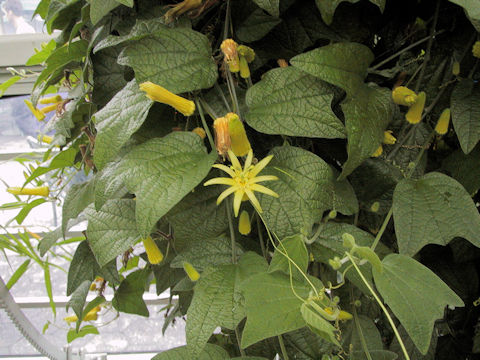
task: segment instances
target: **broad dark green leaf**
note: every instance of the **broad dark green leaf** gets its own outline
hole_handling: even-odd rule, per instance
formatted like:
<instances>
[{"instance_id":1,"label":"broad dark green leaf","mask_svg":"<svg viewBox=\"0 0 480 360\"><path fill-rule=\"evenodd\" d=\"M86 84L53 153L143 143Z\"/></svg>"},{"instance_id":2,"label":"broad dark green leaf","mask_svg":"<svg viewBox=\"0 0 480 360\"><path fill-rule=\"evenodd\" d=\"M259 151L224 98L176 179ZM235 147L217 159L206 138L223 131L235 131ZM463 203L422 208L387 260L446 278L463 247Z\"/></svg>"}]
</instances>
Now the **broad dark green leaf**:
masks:
<instances>
[{"instance_id":1,"label":"broad dark green leaf","mask_svg":"<svg viewBox=\"0 0 480 360\"><path fill-rule=\"evenodd\" d=\"M290 274L290 268L293 275L293 277L299 280L303 279L303 275L299 271L292 263L295 263L305 275L307 270L309 259L309 255L304 241L305 237L303 235L297 234L286 238L278 243L271 261L268 272L281 271L287 274Z\"/></svg>"},{"instance_id":2,"label":"broad dark green leaf","mask_svg":"<svg viewBox=\"0 0 480 360\"><path fill-rule=\"evenodd\" d=\"M457 84L452 93L451 98L451 113L453 125L463 151L466 155L471 152L480 139L480 123L478 120L480 116L480 104L478 100L480 96L480 86L470 79L464 79Z\"/></svg>"},{"instance_id":3,"label":"broad dark green leaf","mask_svg":"<svg viewBox=\"0 0 480 360\"><path fill-rule=\"evenodd\" d=\"M290 60L292 65L310 74L339 87L346 91L348 97L353 96L360 96L363 91L364 85L363 81L366 76L368 67L374 58L373 54L369 48L361 44L344 42L346 43L337 43L324 46L296 56Z\"/></svg>"},{"instance_id":4,"label":"broad dark green leaf","mask_svg":"<svg viewBox=\"0 0 480 360\"><path fill-rule=\"evenodd\" d=\"M279 134L284 135L329 138L345 138L345 129L340 120L336 117L331 108L331 104L334 94L333 87L304 72L292 67L274 69L266 73L261 80L248 90L246 100L249 110L246 116L247 123L258 131L269 134Z\"/></svg>"},{"instance_id":5,"label":"broad dark green leaf","mask_svg":"<svg viewBox=\"0 0 480 360\"><path fill-rule=\"evenodd\" d=\"M76 219L85 208L94 201L94 180L90 180L84 183L72 185L68 191L65 198L62 209L62 230L64 234L67 229L68 221L71 219Z\"/></svg>"},{"instance_id":6,"label":"broad dark green leaf","mask_svg":"<svg viewBox=\"0 0 480 360\"><path fill-rule=\"evenodd\" d=\"M90 18L93 24L93 25L97 24L100 20L112 10L121 5L120 3L115 0L91 0L90 5L91 3L90 12Z\"/></svg>"},{"instance_id":7,"label":"broad dark green leaf","mask_svg":"<svg viewBox=\"0 0 480 360\"><path fill-rule=\"evenodd\" d=\"M469 194L473 196L480 188L480 146L477 146L473 151L466 155L460 149L454 152L444 159L442 165L442 169L446 171L448 175L449 175L462 184Z\"/></svg>"},{"instance_id":8,"label":"broad dark green leaf","mask_svg":"<svg viewBox=\"0 0 480 360\"><path fill-rule=\"evenodd\" d=\"M417 180L411 180L405 179L398 183L393 196L393 212L396 234L400 253L411 256L415 255L422 247L428 244L434 244L445 245L455 237L462 237L480 248L480 241L478 237L480 230L480 216L475 205L467 191L455 180L441 173L432 172Z\"/></svg>"},{"instance_id":9,"label":"broad dark green leaf","mask_svg":"<svg viewBox=\"0 0 480 360\"><path fill-rule=\"evenodd\" d=\"M203 350L195 360L226 360L230 359L230 355L222 347L215 345L211 344L207 344ZM152 360L184 360L190 358L190 354L189 350L186 345L180 347L174 348L160 353L153 357Z\"/></svg>"},{"instance_id":10,"label":"broad dark green leaf","mask_svg":"<svg viewBox=\"0 0 480 360\"><path fill-rule=\"evenodd\" d=\"M89 206L85 212L88 220L87 235L88 241L95 256L99 264L103 265L114 259L126 251L139 240L140 236L138 232L135 220L135 201L131 199L113 199L106 202L104 206L98 211L95 210L93 205Z\"/></svg>"},{"instance_id":11,"label":"broad dark green leaf","mask_svg":"<svg viewBox=\"0 0 480 360\"><path fill-rule=\"evenodd\" d=\"M147 37L142 38L129 45L123 50L118 59L119 64L133 67L138 82L149 81L158 84L175 93L187 92L212 87L217 78L217 67L211 55L211 50L209 42L206 36L198 32L189 29L181 28L174 29L170 28L162 28ZM155 59L162 59L156 62Z\"/></svg>"},{"instance_id":12,"label":"broad dark green leaf","mask_svg":"<svg viewBox=\"0 0 480 360\"><path fill-rule=\"evenodd\" d=\"M435 320L443 317L446 305L460 307L464 306L463 301L439 278L430 270L415 260L405 255L391 254L383 259L383 272L377 272L373 267L373 274L376 286L385 301L404 327L421 353L426 354L429 347Z\"/></svg>"},{"instance_id":13,"label":"broad dark green leaf","mask_svg":"<svg viewBox=\"0 0 480 360\"><path fill-rule=\"evenodd\" d=\"M328 209L334 209L347 215L355 213L358 208L355 195L347 181L337 182L337 173L331 167L315 154L300 148L289 146L275 147L270 153L274 156L271 162L260 174L276 175L280 180L264 183L267 187L279 194L279 198L260 194L259 198L263 211L262 215L270 229L281 239L288 236L300 233L309 234L314 223L320 220L323 212ZM338 187L342 187L344 191L339 192Z\"/></svg>"},{"instance_id":14,"label":"broad dark green leaf","mask_svg":"<svg viewBox=\"0 0 480 360\"><path fill-rule=\"evenodd\" d=\"M400 336L402 339L408 354L411 360L436 360L435 355L438 341L438 337L435 331L432 335L430 346L426 355L422 355L415 345L412 340L408 335L404 327L399 325L398 329ZM395 336L390 345L389 349L395 353L399 354L398 360L405 360L402 350L397 338Z\"/></svg>"},{"instance_id":15,"label":"broad dark green leaf","mask_svg":"<svg viewBox=\"0 0 480 360\"><path fill-rule=\"evenodd\" d=\"M247 321L242 335L241 344L243 349L261 340L278 335L304 327L306 323L301 314L300 309L303 302L295 296L290 283L289 276L280 272L273 273L260 273L251 277L242 284L243 292L245 299L245 307L247 314ZM303 283L293 280L293 285L295 290L298 295L305 299L307 298L311 288Z\"/></svg>"},{"instance_id":16,"label":"broad dark green leaf","mask_svg":"<svg viewBox=\"0 0 480 360\"><path fill-rule=\"evenodd\" d=\"M113 307L118 311L132 314L136 314L147 317L149 316L149 311L142 297L145 290L148 275L148 271L142 269L131 273L121 282L113 297L112 302Z\"/></svg>"},{"instance_id":17,"label":"broad dark green leaf","mask_svg":"<svg viewBox=\"0 0 480 360\"><path fill-rule=\"evenodd\" d=\"M264 11L260 9L256 9L249 15L245 21L241 23L236 31L236 37L243 42L252 42L261 39L277 25L282 21L281 19L267 15Z\"/></svg>"},{"instance_id":18,"label":"broad dark green leaf","mask_svg":"<svg viewBox=\"0 0 480 360\"><path fill-rule=\"evenodd\" d=\"M76 288L66 306L67 312L70 307L74 310L74 312L80 320L83 316L83 309L89 290L91 283L89 280L85 280Z\"/></svg>"},{"instance_id":19,"label":"broad dark green leaf","mask_svg":"<svg viewBox=\"0 0 480 360\"><path fill-rule=\"evenodd\" d=\"M360 0L314 0L317 6L320 11L324 22L329 25L332 23L334 14L337 7L342 2L356 3ZM383 12L385 5L386 0L370 0L370 2L378 6L381 12Z\"/></svg>"},{"instance_id":20,"label":"broad dark green leaf","mask_svg":"<svg viewBox=\"0 0 480 360\"><path fill-rule=\"evenodd\" d=\"M323 354L331 353L334 348L333 344L325 340L306 327L305 327L298 330L281 335L284 339L287 351L300 359L321 359Z\"/></svg>"},{"instance_id":21,"label":"broad dark green leaf","mask_svg":"<svg viewBox=\"0 0 480 360\"><path fill-rule=\"evenodd\" d=\"M145 92L141 91L135 79L133 79L108 102L109 103L94 115L94 120L97 131L95 143L94 162L98 169L102 169L109 161L113 159L120 149L140 127L146 118L153 101L145 96Z\"/></svg>"},{"instance_id":22,"label":"broad dark green leaf","mask_svg":"<svg viewBox=\"0 0 480 360\"><path fill-rule=\"evenodd\" d=\"M342 109L345 115L345 119L348 142L347 146L348 158L347 162L343 165L343 169L339 179L343 179L347 176L366 159L372 155L382 142L384 137L384 131L392 118L392 106L391 93L387 88L371 87L364 85L358 92L348 99L342 104Z\"/></svg>"},{"instance_id":23,"label":"broad dark green leaf","mask_svg":"<svg viewBox=\"0 0 480 360\"><path fill-rule=\"evenodd\" d=\"M101 209L102 207L108 200L122 197L128 192L123 183L121 176L116 175L117 168L120 163L110 162L104 167L101 171L97 172L95 179L95 199L94 204L97 211Z\"/></svg>"},{"instance_id":24,"label":"broad dark green leaf","mask_svg":"<svg viewBox=\"0 0 480 360\"><path fill-rule=\"evenodd\" d=\"M174 132L164 137L152 139L136 147L122 159L118 171L123 177L125 184L129 190L136 195L136 219L138 231L142 237L148 236L154 224L196 186L201 181L205 178L217 156L216 151L208 155L200 137L196 134L184 132Z\"/></svg>"},{"instance_id":25,"label":"broad dark green leaf","mask_svg":"<svg viewBox=\"0 0 480 360\"><path fill-rule=\"evenodd\" d=\"M279 12L280 0L253 0L258 6L266 11L271 15L277 17L279 16Z\"/></svg>"},{"instance_id":26,"label":"broad dark green leaf","mask_svg":"<svg viewBox=\"0 0 480 360\"><path fill-rule=\"evenodd\" d=\"M448 0L451 2L463 7L468 17L478 32L479 30L480 32L480 4L478 1L474 0Z\"/></svg>"}]
</instances>

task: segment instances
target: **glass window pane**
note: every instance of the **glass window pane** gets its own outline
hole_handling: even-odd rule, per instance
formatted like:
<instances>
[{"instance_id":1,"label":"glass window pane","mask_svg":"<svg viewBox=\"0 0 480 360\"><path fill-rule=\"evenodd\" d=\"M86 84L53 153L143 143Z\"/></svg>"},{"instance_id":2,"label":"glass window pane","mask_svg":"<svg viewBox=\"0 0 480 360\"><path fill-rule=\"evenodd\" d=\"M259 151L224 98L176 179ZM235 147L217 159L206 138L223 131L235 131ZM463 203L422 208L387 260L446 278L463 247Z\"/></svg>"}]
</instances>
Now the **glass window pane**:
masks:
<instances>
[{"instance_id":1,"label":"glass window pane","mask_svg":"<svg viewBox=\"0 0 480 360\"><path fill-rule=\"evenodd\" d=\"M40 0L5 0L1 5L0 32L1 35L41 33L45 32L43 20L37 15L33 16L35 10Z\"/></svg>"}]
</instances>

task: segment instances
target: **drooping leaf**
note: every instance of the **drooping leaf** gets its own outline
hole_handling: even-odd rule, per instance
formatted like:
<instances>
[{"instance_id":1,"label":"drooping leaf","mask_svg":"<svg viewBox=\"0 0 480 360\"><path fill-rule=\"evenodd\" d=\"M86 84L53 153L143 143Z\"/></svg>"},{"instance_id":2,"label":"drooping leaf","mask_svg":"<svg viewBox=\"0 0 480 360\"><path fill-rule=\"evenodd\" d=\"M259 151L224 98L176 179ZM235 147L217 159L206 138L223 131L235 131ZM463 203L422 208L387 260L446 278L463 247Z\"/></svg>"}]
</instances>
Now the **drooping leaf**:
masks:
<instances>
[{"instance_id":1,"label":"drooping leaf","mask_svg":"<svg viewBox=\"0 0 480 360\"><path fill-rule=\"evenodd\" d=\"M121 160L118 170L122 175L127 188L136 195L136 219L138 231L142 237L148 236L155 222L163 216L198 184L206 176L217 156L216 151L208 155L200 137L196 134L184 132L174 132L164 137L152 139L136 147Z\"/></svg>"},{"instance_id":2,"label":"drooping leaf","mask_svg":"<svg viewBox=\"0 0 480 360\"><path fill-rule=\"evenodd\" d=\"M75 329L70 329L67 334L67 342L70 343L74 340L85 336L89 334L96 334L98 335L99 333L96 327L92 325L85 325L85 326L81 328L77 333Z\"/></svg>"},{"instance_id":3,"label":"drooping leaf","mask_svg":"<svg viewBox=\"0 0 480 360\"><path fill-rule=\"evenodd\" d=\"M309 259L309 255L304 241L305 237L303 235L298 234L286 238L278 243L271 261L268 272L281 271L289 275L291 269L293 277L299 280L303 279L303 275L299 271L292 263L295 263L305 275L307 270Z\"/></svg>"},{"instance_id":4,"label":"drooping leaf","mask_svg":"<svg viewBox=\"0 0 480 360\"><path fill-rule=\"evenodd\" d=\"M135 220L135 201L131 199L113 199L106 202L104 206L98 211L95 210L93 205L89 206L85 212L88 220L87 235L88 241L98 263L102 266L126 251L140 239Z\"/></svg>"},{"instance_id":5,"label":"drooping leaf","mask_svg":"<svg viewBox=\"0 0 480 360\"><path fill-rule=\"evenodd\" d=\"M339 184L336 179L336 172L320 158L307 150L291 146L275 147L270 153L273 157L272 162L260 173L278 176L279 180L265 183L267 187L279 194L279 198L263 195L258 197L263 210L262 215L270 229L281 239L288 236L300 233L309 234L314 222L319 221L323 212L328 209L334 209L345 214L352 214L358 206L353 191L349 191L348 197L342 201L337 200L345 192L335 192ZM341 185L351 189L347 181L342 181Z\"/></svg>"},{"instance_id":6,"label":"drooping leaf","mask_svg":"<svg viewBox=\"0 0 480 360\"><path fill-rule=\"evenodd\" d=\"M79 319L82 318L83 313L83 309L89 290L91 283L89 280L85 280L76 288L67 304L66 309L72 308Z\"/></svg>"},{"instance_id":7,"label":"drooping leaf","mask_svg":"<svg viewBox=\"0 0 480 360\"><path fill-rule=\"evenodd\" d=\"M252 42L261 39L277 25L282 21L281 19L267 15L260 9L256 9L239 25L236 31L236 37L243 42Z\"/></svg>"},{"instance_id":8,"label":"drooping leaf","mask_svg":"<svg viewBox=\"0 0 480 360\"><path fill-rule=\"evenodd\" d=\"M47 200L42 198L40 199L36 199L27 204L25 204L15 218L15 219L20 226L32 209L46 202L47 202Z\"/></svg>"},{"instance_id":9,"label":"drooping leaf","mask_svg":"<svg viewBox=\"0 0 480 360\"><path fill-rule=\"evenodd\" d=\"M308 74L293 67L274 69L266 73L262 79L247 91L246 102L250 109L246 116L247 123L258 131L269 134L280 134L284 135L329 138L345 138L344 126L331 109L334 89L329 85Z\"/></svg>"},{"instance_id":10,"label":"drooping leaf","mask_svg":"<svg viewBox=\"0 0 480 360\"><path fill-rule=\"evenodd\" d=\"M17 75L16 76L12 76L7 80L0 84L0 98L3 96L10 86L14 85L16 83L20 80L22 79L22 77Z\"/></svg>"},{"instance_id":11,"label":"drooping leaf","mask_svg":"<svg viewBox=\"0 0 480 360\"><path fill-rule=\"evenodd\" d=\"M149 311L142 297L145 289L148 273L145 269L142 269L131 273L120 284L120 285L116 291L112 300L112 304L115 309L119 311L132 314L136 314L147 317L149 316Z\"/></svg>"},{"instance_id":12,"label":"drooping leaf","mask_svg":"<svg viewBox=\"0 0 480 360\"><path fill-rule=\"evenodd\" d=\"M361 93L364 86L364 79L369 65L374 59L373 54L369 48L361 44L344 42L346 43L337 43L324 46L296 56L290 60L292 65L322 80L337 86L346 91L348 97L358 95Z\"/></svg>"},{"instance_id":13,"label":"drooping leaf","mask_svg":"<svg viewBox=\"0 0 480 360\"><path fill-rule=\"evenodd\" d=\"M395 315L400 321L415 344L422 354L426 354L429 347L435 320L443 317L444 309L447 305L460 307L464 305L463 301L440 279L429 269L410 257L398 254L391 254L383 259L383 272L378 272L373 267L373 274L376 286L383 298Z\"/></svg>"},{"instance_id":14,"label":"drooping leaf","mask_svg":"<svg viewBox=\"0 0 480 360\"><path fill-rule=\"evenodd\" d=\"M212 87L217 78L217 67L211 55L210 45L206 36L193 30L182 28L163 28L146 37L140 39L130 44L123 50L118 59L119 64L133 67L138 82L149 81L158 84L175 93L187 92ZM154 61L160 57L163 61Z\"/></svg>"},{"instance_id":15,"label":"drooping leaf","mask_svg":"<svg viewBox=\"0 0 480 360\"><path fill-rule=\"evenodd\" d=\"M280 272L273 273L260 273L251 277L242 284L243 292L245 299L245 307L247 315L247 321L242 336L241 347L245 348L261 340L278 335L304 327L306 323L301 314L300 309L303 302L295 296L290 283L289 276ZM303 298L306 299L311 288L303 283L293 280L293 285L297 294Z\"/></svg>"},{"instance_id":16,"label":"drooping leaf","mask_svg":"<svg viewBox=\"0 0 480 360\"><path fill-rule=\"evenodd\" d=\"M280 0L253 0L258 6L266 11L271 15L275 17L279 17L279 10Z\"/></svg>"},{"instance_id":17,"label":"drooping leaf","mask_svg":"<svg viewBox=\"0 0 480 360\"><path fill-rule=\"evenodd\" d=\"M31 259L27 259L17 268L8 281L6 285L5 285L8 290L10 290L21 277L26 271L27 270L30 263Z\"/></svg>"},{"instance_id":18,"label":"drooping leaf","mask_svg":"<svg viewBox=\"0 0 480 360\"><path fill-rule=\"evenodd\" d=\"M196 359L199 360L226 360L230 359L230 355L222 347L215 345L211 344L207 344L203 350ZM189 350L186 345L180 347L174 348L160 353L153 357L152 360L184 360L190 358L190 354Z\"/></svg>"},{"instance_id":19,"label":"drooping leaf","mask_svg":"<svg viewBox=\"0 0 480 360\"><path fill-rule=\"evenodd\" d=\"M81 184L76 184L72 185L66 195L62 209L62 230L64 234L67 229L67 224L70 219L76 219L85 208L94 201L94 180L90 180Z\"/></svg>"},{"instance_id":20,"label":"drooping leaf","mask_svg":"<svg viewBox=\"0 0 480 360\"><path fill-rule=\"evenodd\" d=\"M463 152L467 154L471 152L480 139L480 123L478 120L480 116L480 104L477 99L480 97L480 86L470 79L464 79L457 84L454 89L451 96L451 110L452 122Z\"/></svg>"},{"instance_id":21,"label":"drooping leaf","mask_svg":"<svg viewBox=\"0 0 480 360\"><path fill-rule=\"evenodd\" d=\"M98 169L102 169L109 161L113 159L122 146L126 143L134 132L138 130L146 118L153 101L145 96L145 92L141 91L135 79L133 79L108 102L109 103L94 115L94 119L97 132L95 143L94 162Z\"/></svg>"},{"instance_id":22,"label":"drooping leaf","mask_svg":"<svg viewBox=\"0 0 480 360\"><path fill-rule=\"evenodd\" d=\"M393 212L396 234L400 253L411 256L415 255L422 247L428 244L434 244L445 245L455 237L463 237L480 248L480 242L478 235L480 228L480 216L476 207L470 196L462 186L452 178L440 173L432 172L417 180L405 179L398 183L393 196Z\"/></svg>"}]
</instances>

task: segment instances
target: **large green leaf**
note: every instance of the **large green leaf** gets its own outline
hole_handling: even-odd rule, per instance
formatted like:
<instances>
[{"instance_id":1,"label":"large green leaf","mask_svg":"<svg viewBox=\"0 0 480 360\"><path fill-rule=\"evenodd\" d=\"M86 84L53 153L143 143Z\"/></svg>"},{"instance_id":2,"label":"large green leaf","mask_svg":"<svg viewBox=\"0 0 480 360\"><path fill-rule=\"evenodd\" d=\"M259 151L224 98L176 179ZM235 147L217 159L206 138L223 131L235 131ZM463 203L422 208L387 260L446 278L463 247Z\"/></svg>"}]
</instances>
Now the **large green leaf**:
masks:
<instances>
[{"instance_id":1,"label":"large green leaf","mask_svg":"<svg viewBox=\"0 0 480 360\"><path fill-rule=\"evenodd\" d=\"M64 234L67 229L68 221L71 219L76 219L80 214L88 205L94 201L94 180L90 180L84 183L72 185L66 195L62 209L62 230Z\"/></svg>"},{"instance_id":2,"label":"large green leaf","mask_svg":"<svg viewBox=\"0 0 480 360\"><path fill-rule=\"evenodd\" d=\"M242 286L245 299L245 307L247 314L247 321L242 335L241 344L243 349L261 340L278 335L304 327L306 323L301 314L300 309L303 302L295 296L291 286L289 276L280 272L273 273L260 273L249 278ZM297 294L303 298L307 298L311 288L303 283L293 280L293 285Z\"/></svg>"},{"instance_id":3,"label":"large green leaf","mask_svg":"<svg viewBox=\"0 0 480 360\"><path fill-rule=\"evenodd\" d=\"M146 282L147 284L148 272L144 269L142 269L131 273L123 280L118 288L115 292L115 294L112 300L112 304L115 309L119 311L149 317L149 311L142 297L145 290Z\"/></svg>"},{"instance_id":4,"label":"large green leaf","mask_svg":"<svg viewBox=\"0 0 480 360\"><path fill-rule=\"evenodd\" d=\"M211 344L207 344L203 350L195 360L226 360L230 359L230 355L222 347L215 345ZM190 354L189 350L186 345L179 347L175 348L159 353L150 360L184 360L190 358Z\"/></svg>"},{"instance_id":5,"label":"large green leaf","mask_svg":"<svg viewBox=\"0 0 480 360\"><path fill-rule=\"evenodd\" d=\"M94 25L97 23L106 15L112 10L121 5L115 0L91 0L90 5L90 19Z\"/></svg>"},{"instance_id":6,"label":"large green leaf","mask_svg":"<svg viewBox=\"0 0 480 360\"><path fill-rule=\"evenodd\" d=\"M447 173L461 184L462 184L469 194L474 195L480 188L480 146L477 146L473 151L466 155L460 149L455 151L443 160L442 167Z\"/></svg>"},{"instance_id":7,"label":"large green leaf","mask_svg":"<svg viewBox=\"0 0 480 360\"><path fill-rule=\"evenodd\" d=\"M140 39L129 45L123 50L118 59L119 64L131 66L134 70L138 82L149 81L156 83L175 93L179 93L212 87L218 77L217 67L211 55L211 51L208 39L205 35L189 29L181 28L174 29L164 28L156 31L151 35Z\"/></svg>"},{"instance_id":8,"label":"large green leaf","mask_svg":"<svg viewBox=\"0 0 480 360\"><path fill-rule=\"evenodd\" d=\"M405 179L400 182L395 189L393 197L393 212L396 234L400 253L411 256L415 255L422 247L428 244L434 244L445 245L455 237L465 238L478 247L480 247L480 241L478 235L480 231L480 216L476 207L470 196L462 186L455 180L441 173L432 172L417 180Z\"/></svg>"},{"instance_id":9,"label":"large green leaf","mask_svg":"<svg viewBox=\"0 0 480 360\"><path fill-rule=\"evenodd\" d=\"M110 162L100 171L96 173L95 180L95 198L94 202L96 210L100 210L102 207L108 200L116 198L121 198L128 192L123 183L121 176L116 175L117 169L119 162Z\"/></svg>"},{"instance_id":10,"label":"large green leaf","mask_svg":"<svg viewBox=\"0 0 480 360\"><path fill-rule=\"evenodd\" d=\"M132 134L138 130L146 118L153 101L145 96L145 92L141 91L135 79L133 79L108 102L109 103L94 115L94 120L97 133L95 142L94 161L95 165L98 169L102 169L109 161L113 159L120 149L130 138Z\"/></svg>"},{"instance_id":11,"label":"large green leaf","mask_svg":"<svg viewBox=\"0 0 480 360\"><path fill-rule=\"evenodd\" d=\"M339 4L346 1L350 3L356 3L360 0L314 0L317 6L320 11L324 22L329 25L332 23L334 14L336 9ZM378 6L381 12L383 12L385 5L386 0L370 0L370 2Z\"/></svg>"},{"instance_id":12,"label":"large green leaf","mask_svg":"<svg viewBox=\"0 0 480 360\"><path fill-rule=\"evenodd\" d=\"M258 131L269 134L279 134L284 135L329 138L345 138L344 126L331 110L331 104L334 94L333 87L304 72L292 67L274 69L266 73L261 80L248 90L246 100L249 110L246 116L247 123Z\"/></svg>"},{"instance_id":13,"label":"large green leaf","mask_svg":"<svg viewBox=\"0 0 480 360\"><path fill-rule=\"evenodd\" d=\"M480 86L470 79L464 79L457 84L452 93L451 98L451 111L452 121L463 152L467 154L471 152L480 139L480 121L478 120L480 117L480 103L478 100L480 96Z\"/></svg>"},{"instance_id":14,"label":"large green leaf","mask_svg":"<svg viewBox=\"0 0 480 360\"><path fill-rule=\"evenodd\" d=\"M293 264L295 263L305 275L307 270L309 259L309 255L304 241L305 237L299 234L297 235L291 236L284 239L278 243L272 258L268 272L281 271L289 275L291 269L293 276L298 280L303 279L303 276Z\"/></svg>"},{"instance_id":15,"label":"large green leaf","mask_svg":"<svg viewBox=\"0 0 480 360\"><path fill-rule=\"evenodd\" d=\"M345 115L345 119L348 141L347 149L348 155L348 160L344 163L340 179L344 178L347 176L366 159L372 155L382 142L384 137L384 131L391 120L393 112L392 107L391 93L387 88L371 87L364 85L360 91L345 101L342 105L342 109Z\"/></svg>"},{"instance_id":16,"label":"large green leaf","mask_svg":"<svg viewBox=\"0 0 480 360\"><path fill-rule=\"evenodd\" d=\"M401 339L402 339L408 354L411 360L436 360L435 354L436 356L437 343L439 338L436 331L433 332L431 342L427 354L422 355L415 345L412 340L408 335L404 327L399 325L398 329ZM395 353L399 354L398 360L406 360L404 356L398 339L394 337L390 345L389 350Z\"/></svg>"},{"instance_id":17,"label":"large green leaf","mask_svg":"<svg viewBox=\"0 0 480 360\"><path fill-rule=\"evenodd\" d=\"M334 348L333 344L325 340L306 327L285 334L281 336L284 338L286 347L289 354L294 354L300 359L321 359L323 354L331 353Z\"/></svg>"},{"instance_id":18,"label":"large green leaf","mask_svg":"<svg viewBox=\"0 0 480 360\"><path fill-rule=\"evenodd\" d=\"M271 15L277 17L279 16L279 10L280 0L253 0L258 6L266 11Z\"/></svg>"},{"instance_id":19,"label":"large green leaf","mask_svg":"<svg viewBox=\"0 0 480 360\"><path fill-rule=\"evenodd\" d=\"M430 270L415 260L405 255L391 254L383 259L383 271L379 272L373 267L373 273L376 287L385 301L402 324L413 341L422 354L427 354L430 343L435 320L443 317L444 310L447 305L460 307L464 305L463 301L440 279Z\"/></svg>"},{"instance_id":20,"label":"large green leaf","mask_svg":"<svg viewBox=\"0 0 480 360\"><path fill-rule=\"evenodd\" d=\"M260 9L256 9L248 16L244 22L240 24L236 30L236 37L243 42L252 42L260 39L263 37L282 21L281 19L267 15L265 12Z\"/></svg>"},{"instance_id":21,"label":"large green leaf","mask_svg":"<svg viewBox=\"0 0 480 360\"><path fill-rule=\"evenodd\" d=\"M95 210L93 205L89 206L85 212L88 219L87 237L92 250L99 264L102 266L115 258L127 250L139 240L140 236L137 230L135 219L135 201L131 199L111 199L98 211Z\"/></svg>"},{"instance_id":22,"label":"large green leaf","mask_svg":"<svg viewBox=\"0 0 480 360\"><path fill-rule=\"evenodd\" d=\"M208 155L200 137L196 134L184 132L174 132L164 137L152 139L136 147L122 159L118 169L119 173L122 174L125 184L129 190L136 195L136 220L139 233L144 238L149 235L153 225L186 195L201 181L205 178L217 156L215 151Z\"/></svg>"},{"instance_id":23,"label":"large green leaf","mask_svg":"<svg viewBox=\"0 0 480 360\"><path fill-rule=\"evenodd\" d=\"M264 259L257 255L252 253L247 253L238 264L223 265L208 269L202 273L201 277L195 287L192 301L187 314L186 336L187 340L187 344L191 351L192 358L196 358L201 352L216 327L221 326L233 330L237 325L245 316L245 311L239 287L240 283L250 276L265 271L266 263Z\"/></svg>"},{"instance_id":24,"label":"large green leaf","mask_svg":"<svg viewBox=\"0 0 480 360\"><path fill-rule=\"evenodd\" d=\"M270 229L281 239L288 236L300 233L309 234L314 223L320 220L323 212L328 209L334 209L347 215L353 214L358 208L355 195L347 181L337 182L336 178L337 173L319 157L308 151L300 148L289 146L275 147L270 153L275 156L270 163L261 174L269 174L277 176L279 180L266 183L267 187L279 194L279 198L264 195L258 196L263 210L262 215ZM338 192L339 185L350 190Z\"/></svg>"},{"instance_id":25,"label":"large green leaf","mask_svg":"<svg viewBox=\"0 0 480 360\"><path fill-rule=\"evenodd\" d=\"M347 92L347 96L359 96L363 89L364 85L363 81L366 76L368 67L374 58L373 54L369 48L361 44L344 42L346 43L337 43L324 46L296 56L290 60L292 65L331 84L338 86Z\"/></svg>"},{"instance_id":26,"label":"large green leaf","mask_svg":"<svg viewBox=\"0 0 480 360\"><path fill-rule=\"evenodd\" d=\"M467 14L477 31L480 31L480 4L478 1L474 0L449 0L449 1L458 5L464 8Z\"/></svg>"}]
</instances>

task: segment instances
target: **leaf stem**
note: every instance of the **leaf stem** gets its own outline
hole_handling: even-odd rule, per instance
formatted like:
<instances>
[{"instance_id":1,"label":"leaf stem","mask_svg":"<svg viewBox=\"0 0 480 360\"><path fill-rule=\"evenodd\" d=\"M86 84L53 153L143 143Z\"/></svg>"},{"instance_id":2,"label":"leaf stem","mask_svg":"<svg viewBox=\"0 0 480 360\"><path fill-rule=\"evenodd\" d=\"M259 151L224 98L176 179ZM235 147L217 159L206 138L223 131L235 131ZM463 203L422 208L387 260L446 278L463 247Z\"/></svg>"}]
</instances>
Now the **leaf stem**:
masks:
<instances>
[{"instance_id":1,"label":"leaf stem","mask_svg":"<svg viewBox=\"0 0 480 360\"><path fill-rule=\"evenodd\" d=\"M392 216L393 212L393 206L391 206L389 211L386 216L386 217L383 222L379 231L377 234L373 243L371 246L371 249L374 250L378 244L390 220Z\"/></svg>"},{"instance_id":2,"label":"leaf stem","mask_svg":"<svg viewBox=\"0 0 480 360\"><path fill-rule=\"evenodd\" d=\"M235 329L235 333L240 353L242 357L245 357L246 355L245 351L241 348L240 334L237 326Z\"/></svg>"},{"instance_id":3,"label":"leaf stem","mask_svg":"<svg viewBox=\"0 0 480 360\"><path fill-rule=\"evenodd\" d=\"M367 358L367 360L372 360L372 358L370 353L361 327L359 322L359 318L357 312L355 304L353 307L353 312L355 327L356 327L363 350ZM353 302L353 290L351 286L350 287L350 296L352 300L352 304Z\"/></svg>"},{"instance_id":4,"label":"leaf stem","mask_svg":"<svg viewBox=\"0 0 480 360\"><path fill-rule=\"evenodd\" d=\"M282 355L284 359L282 360L289 360L288 353L287 353L285 345L283 340L282 335L278 335L277 337L278 339L282 354Z\"/></svg>"},{"instance_id":5,"label":"leaf stem","mask_svg":"<svg viewBox=\"0 0 480 360\"><path fill-rule=\"evenodd\" d=\"M202 106L201 105L197 98L195 98L195 102L199 112L202 122L203 127L206 133L209 140L210 145L213 152L216 149L214 141L208 126L206 122Z\"/></svg>"},{"instance_id":6,"label":"leaf stem","mask_svg":"<svg viewBox=\"0 0 480 360\"><path fill-rule=\"evenodd\" d=\"M256 215L257 231L258 233L259 241L262 253L264 258L267 259L267 254L264 241L263 236L260 219L260 218L257 213Z\"/></svg>"},{"instance_id":7,"label":"leaf stem","mask_svg":"<svg viewBox=\"0 0 480 360\"><path fill-rule=\"evenodd\" d=\"M229 198L227 202L226 200L225 203L229 225L230 236L231 240L232 254L232 262L234 265L237 261L236 256L236 251L235 234L234 230L232 217L231 212L231 201Z\"/></svg>"},{"instance_id":8,"label":"leaf stem","mask_svg":"<svg viewBox=\"0 0 480 360\"><path fill-rule=\"evenodd\" d=\"M356 263L350 254L346 251L346 256L349 258L356 270L360 277L379 305L386 316L392 328L399 343L405 358L405 360L410 360L408 353L405 346L395 325L388 311L383 303L366 279Z\"/></svg>"}]
</instances>

